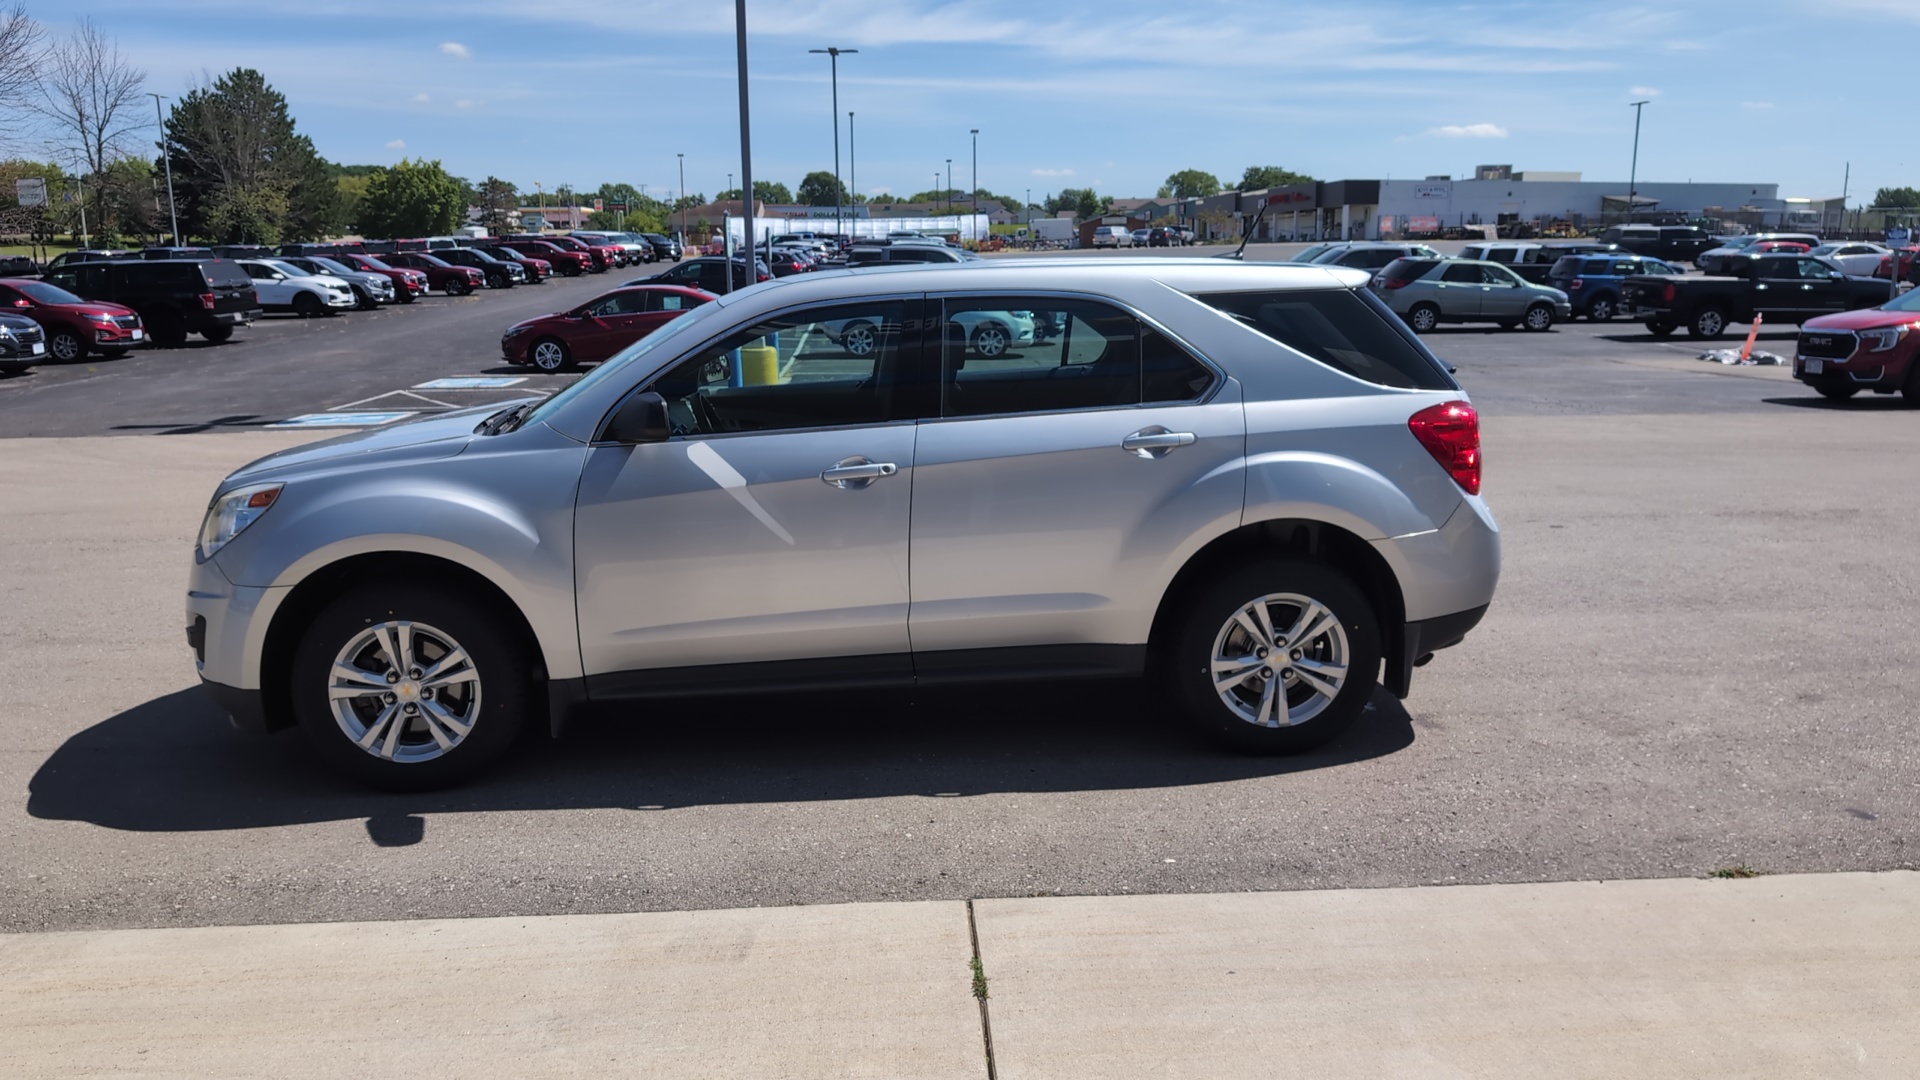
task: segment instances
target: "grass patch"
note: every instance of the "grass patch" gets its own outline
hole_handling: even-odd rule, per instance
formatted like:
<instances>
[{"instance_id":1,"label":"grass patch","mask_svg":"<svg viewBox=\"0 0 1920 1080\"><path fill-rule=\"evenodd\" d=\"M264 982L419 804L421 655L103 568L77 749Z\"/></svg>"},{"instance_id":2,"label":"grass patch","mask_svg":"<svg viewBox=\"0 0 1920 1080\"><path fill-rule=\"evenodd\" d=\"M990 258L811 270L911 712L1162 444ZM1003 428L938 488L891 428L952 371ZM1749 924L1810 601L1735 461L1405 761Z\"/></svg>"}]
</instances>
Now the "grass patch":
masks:
<instances>
[{"instance_id":1,"label":"grass patch","mask_svg":"<svg viewBox=\"0 0 1920 1080\"><path fill-rule=\"evenodd\" d=\"M1710 872L1708 877L1714 879L1749 879L1763 876L1765 872L1743 864L1716 869Z\"/></svg>"},{"instance_id":2,"label":"grass patch","mask_svg":"<svg viewBox=\"0 0 1920 1080\"><path fill-rule=\"evenodd\" d=\"M978 999L983 1001L989 999L988 983L981 960L976 956L971 959L970 963L972 974L972 994Z\"/></svg>"}]
</instances>

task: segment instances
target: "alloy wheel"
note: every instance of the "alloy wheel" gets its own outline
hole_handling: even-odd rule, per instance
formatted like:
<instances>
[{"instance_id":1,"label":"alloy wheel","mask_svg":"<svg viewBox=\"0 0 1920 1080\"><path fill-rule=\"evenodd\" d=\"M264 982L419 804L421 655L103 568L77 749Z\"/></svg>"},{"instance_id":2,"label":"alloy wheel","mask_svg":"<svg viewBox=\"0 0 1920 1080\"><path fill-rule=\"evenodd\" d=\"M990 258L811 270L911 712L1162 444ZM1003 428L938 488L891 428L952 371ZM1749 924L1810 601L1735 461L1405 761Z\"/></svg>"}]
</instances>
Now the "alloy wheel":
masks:
<instances>
[{"instance_id":1,"label":"alloy wheel","mask_svg":"<svg viewBox=\"0 0 1920 1080\"><path fill-rule=\"evenodd\" d=\"M532 350L531 358L535 366L544 371L556 371L565 365L567 358L565 347L559 342L549 339L537 343Z\"/></svg>"},{"instance_id":2,"label":"alloy wheel","mask_svg":"<svg viewBox=\"0 0 1920 1080\"><path fill-rule=\"evenodd\" d=\"M1228 710L1247 723L1270 728L1297 726L1321 714L1336 698L1349 678L1350 647L1344 626L1324 604L1300 594L1280 593L1261 597L1237 609L1215 636L1210 672L1217 695Z\"/></svg>"},{"instance_id":3,"label":"alloy wheel","mask_svg":"<svg viewBox=\"0 0 1920 1080\"><path fill-rule=\"evenodd\" d=\"M78 359L82 356L84 348L79 338L72 333L60 332L52 335L47 342L48 352L53 358L64 362Z\"/></svg>"},{"instance_id":4,"label":"alloy wheel","mask_svg":"<svg viewBox=\"0 0 1920 1080\"><path fill-rule=\"evenodd\" d=\"M481 679L470 657L451 635L421 622L389 621L368 627L353 637L336 655L328 681L328 702L340 731L365 753L391 762L414 763L436 759L456 749L471 733L481 705Z\"/></svg>"},{"instance_id":5,"label":"alloy wheel","mask_svg":"<svg viewBox=\"0 0 1920 1080\"><path fill-rule=\"evenodd\" d=\"M864 357L870 355L876 346L876 340L874 328L870 323L860 322L847 327L843 333L842 344L848 354L857 357Z\"/></svg>"},{"instance_id":6,"label":"alloy wheel","mask_svg":"<svg viewBox=\"0 0 1920 1080\"><path fill-rule=\"evenodd\" d=\"M1001 356L1007 351L1009 342L1007 332L996 324L988 324L980 327L974 334L974 348L981 357L993 358Z\"/></svg>"},{"instance_id":7,"label":"alloy wheel","mask_svg":"<svg viewBox=\"0 0 1920 1080\"><path fill-rule=\"evenodd\" d=\"M1529 330L1542 331L1549 329L1552 325L1553 319L1553 311L1544 305L1538 305L1528 310L1525 317L1525 324Z\"/></svg>"},{"instance_id":8,"label":"alloy wheel","mask_svg":"<svg viewBox=\"0 0 1920 1080\"><path fill-rule=\"evenodd\" d=\"M1424 333L1432 331L1438 325L1438 313L1433 308L1423 305L1414 309L1410 314L1410 321L1412 328L1417 332Z\"/></svg>"},{"instance_id":9,"label":"alloy wheel","mask_svg":"<svg viewBox=\"0 0 1920 1080\"><path fill-rule=\"evenodd\" d=\"M1602 322L1612 320L1615 314L1613 302L1604 296L1593 301L1589 308L1588 314L1589 320Z\"/></svg>"}]
</instances>

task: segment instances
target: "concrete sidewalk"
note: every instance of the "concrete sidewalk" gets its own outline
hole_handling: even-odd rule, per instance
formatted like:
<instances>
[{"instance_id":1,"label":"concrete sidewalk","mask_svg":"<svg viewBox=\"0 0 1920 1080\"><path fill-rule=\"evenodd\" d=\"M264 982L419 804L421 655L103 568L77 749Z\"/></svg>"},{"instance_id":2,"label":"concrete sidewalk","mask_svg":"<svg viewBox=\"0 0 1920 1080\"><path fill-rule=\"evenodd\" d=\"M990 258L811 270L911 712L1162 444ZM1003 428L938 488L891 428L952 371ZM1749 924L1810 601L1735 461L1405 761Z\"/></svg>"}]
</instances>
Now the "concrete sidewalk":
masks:
<instances>
[{"instance_id":1,"label":"concrete sidewalk","mask_svg":"<svg viewBox=\"0 0 1920 1080\"><path fill-rule=\"evenodd\" d=\"M1670 880L1246 894L984 900L971 910L990 991L992 1066L1000 1080L1073 1077L1912 1076L1920 1059L1920 872L1769 877L1743 881ZM990 1074L980 1011L970 991L968 905L936 902L639 914L54 933L0 938L0 1075L607 1077L981 1077Z\"/></svg>"}]
</instances>

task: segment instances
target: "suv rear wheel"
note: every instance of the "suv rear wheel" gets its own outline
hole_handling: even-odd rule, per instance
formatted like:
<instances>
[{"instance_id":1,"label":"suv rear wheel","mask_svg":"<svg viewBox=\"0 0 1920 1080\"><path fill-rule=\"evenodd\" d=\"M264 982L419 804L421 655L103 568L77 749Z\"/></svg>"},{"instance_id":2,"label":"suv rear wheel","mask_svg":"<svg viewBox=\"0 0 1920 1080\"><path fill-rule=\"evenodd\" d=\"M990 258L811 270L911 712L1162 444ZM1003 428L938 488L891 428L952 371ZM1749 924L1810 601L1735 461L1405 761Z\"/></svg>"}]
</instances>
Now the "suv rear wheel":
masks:
<instances>
[{"instance_id":1,"label":"suv rear wheel","mask_svg":"<svg viewBox=\"0 0 1920 1080\"><path fill-rule=\"evenodd\" d=\"M1229 572L1196 593L1185 608L1167 656L1169 686L1191 722L1217 740L1238 749L1266 753L1291 753L1317 746L1340 734L1362 712L1376 685L1382 648L1377 617L1362 593L1336 569L1314 561L1288 560L1254 563Z\"/></svg>"},{"instance_id":2,"label":"suv rear wheel","mask_svg":"<svg viewBox=\"0 0 1920 1080\"><path fill-rule=\"evenodd\" d=\"M1689 325L1689 332L1692 337L1702 339L1716 339L1724 333L1727 325L1727 316L1718 308L1707 307L1696 313Z\"/></svg>"},{"instance_id":3,"label":"suv rear wheel","mask_svg":"<svg viewBox=\"0 0 1920 1080\"><path fill-rule=\"evenodd\" d=\"M388 578L353 586L314 617L294 655L290 681L293 710L300 726L326 763L364 783L389 790L420 790L455 783L495 760L512 745L532 701L531 656L519 637L503 628L497 612L450 590Z\"/></svg>"},{"instance_id":4,"label":"suv rear wheel","mask_svg":"<svg viewBox=\"0 0 1920 1080\"><path fill-rule=\"evenodd\" d=\"M1612 296L1602 295L1593 299L1587 310L1587 316L1590 321L1601 322L1611 321L1615 314L1615 306Z\"/></svg>"},{"instance_id":5,"label":"suv rear wheel","mask_svg":"<svg viewBox=\"0 0 1920 1080\"><path fill-rule=\"evenodd\" d=\"M217 344L224 343L230 340L234 334L234 326L227 324L210 324L200 331L201 335L209 342Z\"/></svg>"}]
</instances>

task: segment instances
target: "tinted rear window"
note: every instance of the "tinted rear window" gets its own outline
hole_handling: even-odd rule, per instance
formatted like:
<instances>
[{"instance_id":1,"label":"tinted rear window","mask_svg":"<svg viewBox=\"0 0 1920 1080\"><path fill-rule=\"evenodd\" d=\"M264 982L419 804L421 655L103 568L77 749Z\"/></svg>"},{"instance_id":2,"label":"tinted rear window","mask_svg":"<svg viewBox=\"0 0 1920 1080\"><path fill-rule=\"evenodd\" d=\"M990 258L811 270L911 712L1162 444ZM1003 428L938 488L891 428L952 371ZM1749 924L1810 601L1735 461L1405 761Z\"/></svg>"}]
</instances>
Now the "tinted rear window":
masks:
<instances>
[{"instance_id":1,"label":"tinted rear window","mask_svg":"<svg viewBox=\"0 0 1920 1080\"><path fill-rule=\"evenodd\" d=\"M1457 385L1415 339L1395 325L1398 320L1372 295L1343 290L1284 290L1196 295L1195 299L1236 318L1266 336L1332 368L1377 385L1406 389L1453 390Z\"/></svg>"},{"instance_id":2,"label":"tinted rear window","mask_svg":"<svg viewBox=\"0 0 1920 1080\"><path fill-rule=\"evenodd\" d=\"M1585 260L1581 256L1575 255L1561 256L1553 265L1548 276L1555 278L1560 278L1576 276L1582 272L1582 264Z\"/></svg>"},{"instance_id":3,"label":"tinted rear window","mask_svg":"<svg viewBox=\"0 0 1920 1080\"><path fill-rule=\"evenodd\" d=\"M217 287L251 286L251 279L236 263L220 261L201 264L201 269L210 283Z\"/></svg>"},{"instance_id":4,"label":"tinted rear window","mask_svg":"<svg viewBox=\"0 0 1920 1080\"><path fill-rule=\"evenodd\" d=\"M1381 276L1387 282L1401 282L1414 280L1424 276L1439 260L1403 258L1386 267Z\"/></svg>"}]
</instances>

